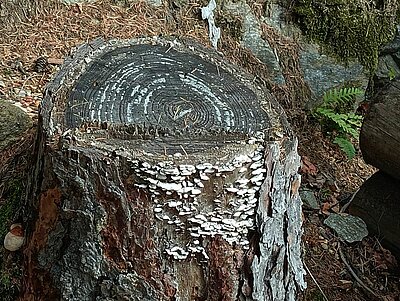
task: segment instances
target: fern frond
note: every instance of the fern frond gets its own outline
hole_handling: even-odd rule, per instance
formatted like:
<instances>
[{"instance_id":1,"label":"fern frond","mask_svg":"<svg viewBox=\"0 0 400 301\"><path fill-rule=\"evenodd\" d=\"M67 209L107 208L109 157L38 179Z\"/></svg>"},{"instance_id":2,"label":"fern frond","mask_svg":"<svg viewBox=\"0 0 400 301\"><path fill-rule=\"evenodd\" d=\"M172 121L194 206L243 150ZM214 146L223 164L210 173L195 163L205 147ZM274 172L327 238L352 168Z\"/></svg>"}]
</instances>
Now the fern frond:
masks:
<instances>
[{"instance_id":1,"label":"fern frond","mask_svg":"<svg viewBox=\"0 0 400 301\"><path fill-rule=\"evenodd\" d=\"M362 124L363 116L350 112L349 108L353 105L355 101L354 97L363 94L362 89L351 87L349 88L332 89L325 92L323 99L323 103L312 112L312 115L318 119L321 124L328 124L331 128L336 130L339 136L335 138L333 142L339 145L342 151L346 153L347 157L350 159L354 158L356 152L352 142L347 139L350 135L358 140L359 134L359 130Z\"/></svg>"},{"instance_id":2,"label":"fern frond","mask_svg":"<svg viewBox=\"0 0 400 301\"><path fill-rule=\"evenodd\" d=\"M360 89L355 87L351 87L349 88L331 89L324 93L322 106L325 107L334 107L340 104L347 104L353 101L353 98L358 95L362 95L363 93L364 92Z\"/></svg>"},{"instance_id":3,"label":"fern frond","mask_svg":"<svg viewBox=\"0 0 400 301\"><path fill-rule=\"evenodd\" d=\"M333 142L339 146L342 151L346 154L349 160L350 160L355 156L356 152L356 151L352 143L348 140L342 137L336 137Z\"/></svg>"},{"instance_id":4,"label":"fern frond","mask_svg":"<svg viewBox=\"0 0 400 301\"><path fill-rule=\"evenodd\" d=\"M337 124L342 131L349 134L355 138L358 139L359 134L358 131L357 127L353 126L347 119L347 115L345 114L335 114L331 119Z\"/></svg>"},{"instance_id":5,"label":"fern frond","mask_svg":"<svg viewBox=\"0 0 400 301\"><path fill-rule=\"evenodd\" d=\"M361 126L362 120L362 116L352 113L346 114L342 114L336 113L333 109L323 108L320 107L315 110L316 115L326 118L334 122L338 126L341 131L349 134L358 140L358 130Z\"/></svg>"}]
</instances>

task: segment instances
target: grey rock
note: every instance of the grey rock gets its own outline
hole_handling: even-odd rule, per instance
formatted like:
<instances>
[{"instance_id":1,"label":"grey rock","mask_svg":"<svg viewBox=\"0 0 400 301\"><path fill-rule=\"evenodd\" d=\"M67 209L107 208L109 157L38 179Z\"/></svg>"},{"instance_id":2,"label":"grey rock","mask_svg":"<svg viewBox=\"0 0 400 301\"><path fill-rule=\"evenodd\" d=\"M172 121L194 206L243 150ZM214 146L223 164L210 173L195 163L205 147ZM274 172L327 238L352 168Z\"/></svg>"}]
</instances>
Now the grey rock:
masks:
<instances>
[{"instance_id":1,"label":"grey rock","mask_svg":"<svg viewBox=\"0 0 400 301\"><path fill-rule=\"evenodd\" d=\"M0 100L0 151L4 150L4 149L20 139L24 132L32 126L32 121L28 115L21 109L6 101Z\"/></svg>"},{"instance_id":2,"label":"grey rock","mask_svg":"<svg viewBox=\"0 0 400 301\"><path fill-rule=\"evenodd\" d=\"M385 79L389 79L389 80L393 79L390 77L395 77L400 75L400 69L391 55L384 55L380 57L379 58L378 67L376 73L375 71L375 76L376 76L378 80Z\"/></svg>"},{"instance_id":3,"label":"grey rock","mask_svg":"<svg viewBox=\"0 0 400 301\"><path fill-rule=\"evenodd\" d=\"M271 77L276 83L281 85L285 83L285 80L282 73L277 56L275 54L273 49L266 40L262 39L261 34L260 22L253 13L248 4L243 1L233 3L229 2L224 6L224 10L228 13L241 17L243 20L243 32L242 43L244 47L252 51L255 56L268 66L271 71Z\"/></svg>"},{"instance_id":4,"label":"grey rock","mask_svg":"<svg viewBox=\"0 0 400 301\"><path fill-rule=\"evenodd\" d=\"M307 207L312 209L317 210L320 208L318 201L315 196L313 191L310 189L301 189L299 192L301 198L303 202L303 205Z\"/></svg>"},{"instance_id":5,"label":"grey rock","mask_svg":"<svg viewBox=\"0 0 400 301\"><path fill-rule=\"evenodd\" d=\"M323 54L319 45L308 42L297 25L286 21L287 9L276 1L269 1L265 15L261 20L279 32L282 36L293 39L298 41L300 45L299 61L300 67L303 72L304 78L310 89L312 94L310 99L306 106L311 109L320 103L325 92L333 88L340 86L357 87L365 90L368 84L369 78L368 72L364 69L362 65L356 61L347 64L342 63L330 56ZM268 52L264 52L262 46L254 47L248 41L249 47L257 56L257 53L264 53L265 59L259 58L264 62L271 61L269 64L273 67L279 64L273 56L273 49ZM262 45L264 41L255 34L251 35L248 34L248 38L255 45ZM249 21L249 26L253 28L251 32L256 32L257 27Z\"/></svg>"},{"instance_id":6,"label":"grey rock","mask_svg":"<svg viewBox=\"0 0 400 301\"><path fill-rule=\"evenodd\" d=\"M344 85L359 88L365 90L368 84L368 76L367 72L359 62L349 62L347 66L344 64L339 62L333 58L321 53L320 47L315 44L301 42L300 62L300 66L304 74L304 78L310 88L313 95L313 100L309 102L308 107L310 109L320 103L325 92L333 88Z\"/></svg>"},{"instance_id":7,"label":"grey rock","mask_svg":"<svg viewBox=\"0 0 400 301\"><path fill-rule=\"evenodd\" d=\"M394 71L396 77L400 75L399 71L400 69L400 25L399 25L395 36L393 40L384 46L381 49L378 67L375 75L377 76L378 80L384 78L388 78L388 74L389 70Z\"/></svg>"},{"instance_id":8,"label":"grey rock","mask_svg":"<svg viewBox=\"0 0 400 301\"><path fill-rule=\"evenodd\" d=\"M324 222L325 226L326 225L335 231L339 237L345 241L350 243L360 241L368 235L367 227L364 221L360 218L355 216L344 214L331 214Z\"/></svg>"},{"instance_id":9,"label":"grey rock","mask_svg":"<svg viewBox=\"0 0 400 301\"><path fill-rule=\"evenodd\" d=\"M301 31L299 27L292 23L290 23L285 20L287 17L287 12L285 8L279 3L274 3L273 1L269 1L268 7L267 5L266 10L265 16L261 20L265 23L272 27L279 32L282 36L290 38L297 38L301 36Z\"/></svg>"},{"instance_id":10,"label":"grey rock","mask_svg":"<svg viewBox=\"0 0 400 301\"><path fill-rule=\"evenodd\" d=\"M398 26L397 32L393 40L382 47L380 53L381 55L392 54L393 54L400 51L400 33L399 28Z\"/></svg>"}]
</instances>

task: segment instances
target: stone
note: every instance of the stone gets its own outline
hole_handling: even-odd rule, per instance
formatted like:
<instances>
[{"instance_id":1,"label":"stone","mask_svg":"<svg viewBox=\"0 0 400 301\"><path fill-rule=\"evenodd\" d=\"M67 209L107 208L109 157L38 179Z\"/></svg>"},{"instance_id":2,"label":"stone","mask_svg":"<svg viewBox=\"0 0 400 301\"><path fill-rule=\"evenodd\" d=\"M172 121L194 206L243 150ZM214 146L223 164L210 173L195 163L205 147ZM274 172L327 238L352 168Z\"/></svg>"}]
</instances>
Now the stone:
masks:
<instances>
[{"instance_id":1,"label":"stone","mask_svg":"<svg viewBox=\"0 0 400 301\"><path fill-rule=\"evenodd\" d=\"M315 196L313 190L304 188L299 191L299 193L301 198L303 202L303 206L316 210L320 209L320 207L318 201Z\"/></svg>"},{"instance_id":2,"label":"stone","mask_svg":"<svg viewBox=\"0 0 400 301\"><path fill-rule=\"evenodd\" d=\"M382 47L381 51L381 55L392 54L399 52L400 48L400 25L399 25L395 36L393 40Z\"/></svg>"},{"instance_id":3,"label":"stone","mask_svg":"<svg viewBox=\"0 0 400 301\"><path fill-rule=\"evenodd\" d=\"M378 236L383 246L387 248L400 260L400 180L396 179L381 171L379 171L365 181L355 196L349 207L349 213L357 216L363 219L367 225L370 233Z\"/></svg>"},{"instance_id":4,"label":"stone","mask_svg":"<svg viewBox=\"0 0 400 301\"><path fill-rule=\"evenodd\" d=\"M13 143L19 140L25 131L29 129L32 125L32 121L29 117L24 111L10 103L2 100L0 100L0 151L2 151Z\"/></svg>"},{"instance_id":5,"label":"stone","mask_svg":"<svg viewBox=\"0 0 400 301\"><path fill-rule=\"evenodd\" d=\"M259 19L254 15L250 7L243 1L235 1L234 3L228 2L224 5L224 10L234 15L240 16L243 20L243 34L242 43L244 47L252 51L255 56L268 66L271 71L271 79L276 83L280 85L286 84L283 76L279 61L274 49L269 44L266 40L262 39L261 34L260 23L264 23L273 28L283 37L292 39L298 41L300 47L299 54L299 64L305 80L311 91L311 97L306 106L308 109L312 109L320 103L325 92L331 89L342 86L353 87L357 87L365 90L368 84L369 78L368 73L360 63L356 61L349 62L345 64L330 56L324 54L320 46L316 44L309 42L297 25L286 21L288 10L276 1L269 1L263 16Z\"/></svg>"},{"instance_id":6,"label":"stone","mask_svg":"<svg viewBox=\"0 0 400 301\"><path fill-rule=\"evenodd\" d=\"M361 218L354 216L346 214L331 214L323 223L335 231L339 237L345 241L350 243L360 241L369 234L365 222Z\"/></svg>"},{"instance_id":7,"label":"stone","mask_svg":"<svg viewBox=\"0 0 400 301\"><path fill-rule=\"evenodd\" d=\"M368 84L368 75L361 64L355 61L347 63L347 66L331 57L321 53L321 48L315 44L301 42L300 61L300 66L304 74L304 79L307 83L312 93L312 99L307 105L308 109L311 109L320 103L325 92L336 87L345 86L350 87L356 87L365 90Z\"/></svg>"},{"instance_id":8,"label":"stone","mask_svg":"<svg viewBox=\"0 0 400 301\"><path fill-rule=\"evenodd\" d=\"M391 80L395 77L400 75L400 69L396 62L392 56L393 55L384 55L380 57L379 58L377 70L375 73L376 79L375 77L375 81L386 80L388 79Z\"/></svg>"},{"instance_id":9,"label":"stone","mask_svg":"<svg viewBox=\"0 0 400 301\"><path fill-rule=\"evenodd\" d=\"M389 43L382 47L380 54L378 65L377 69L375 73L374 84L380 86L385 85L388 80L392 80L400 75L400 34L398 29L396 34L393 40Z\"/></svg>"},{"instance_id":10,"label":"stone","mask_svg":"<svg viewBox=\"0 0 400 301\"><path fill-rule=\"evenodd\" d=\"M261 34L260 22L253 13L249 5L243 1L234 3L228 2L224 6L224 10L228 13L238 16L243 19L243 28L242 45L249 50L259 59L271 69L271 77L273 81L282 86L285 82L277 57L273 49L266 40L262 39Z\"/></svg>"}]
</instances>

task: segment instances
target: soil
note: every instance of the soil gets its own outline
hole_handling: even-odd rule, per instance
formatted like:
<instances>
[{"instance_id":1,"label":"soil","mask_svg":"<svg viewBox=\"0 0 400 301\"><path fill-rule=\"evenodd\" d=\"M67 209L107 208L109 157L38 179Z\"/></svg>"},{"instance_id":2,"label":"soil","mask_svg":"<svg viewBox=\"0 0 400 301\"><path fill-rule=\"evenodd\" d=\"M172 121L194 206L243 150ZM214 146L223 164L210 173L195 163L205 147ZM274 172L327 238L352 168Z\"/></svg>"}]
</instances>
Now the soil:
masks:
<instances>
[{"instance_id":1,"label":"soil","mask_svg":"<svg viewBox=\"0 0 400 301\"><path fill-rule=\"evenodd\" d=\"M218 49L228 60L238 64L264 81L284 108L299 140L299 152L303 160L303 187L310 187L315 191L321 206L321 210L304 210L304 249L308 288L304 293L304 300L400 300L400 275L396 259L380 243L378 238L370 236L358 243L348 244L342 243L331 230L322 224L327 215L340 209L358 188L376 170L366 164L360 155L349 161L322 131L321 127L303 110L304 98L308 90L302 79L296 59L297 45L293 40L277 40L276 32L267 27L263 27L264 38L281 46L278 50L279 54L289 56L283 71L287 82L286 86L276 86L269 80L267 67L248 51L242 48L232 27L238 20L227 21L221 24L223 34ZM107 0L87 4L65 5L54 0L32 1L30 10L13 7L14 0L2 7L3 11L9 12L8 21L0 25L0 97L11 101L28 112L35 122L38 117L38 110L45 86L57 71L64 57L68 55L72 48L100 36L107 38L129 38L146 35L172 35L191 38L209 46L207 23L201 19L200 9L207 1L166 1L162 7L154 8L143 2ZM22 175L28 170L34 132L34 127L15 147L0 154L0 207L5 201L5 189L8 179ZM20 258L19 254L3 256L5 269L15 270L15 264ZM17 294L20 285L18 273L10 273L12 286L16 289L9 294ZM346 264L350 266L367 289L354 279ZM254 1L253 8L259 14L263 1Z\"/></svg>"}]
</instances>

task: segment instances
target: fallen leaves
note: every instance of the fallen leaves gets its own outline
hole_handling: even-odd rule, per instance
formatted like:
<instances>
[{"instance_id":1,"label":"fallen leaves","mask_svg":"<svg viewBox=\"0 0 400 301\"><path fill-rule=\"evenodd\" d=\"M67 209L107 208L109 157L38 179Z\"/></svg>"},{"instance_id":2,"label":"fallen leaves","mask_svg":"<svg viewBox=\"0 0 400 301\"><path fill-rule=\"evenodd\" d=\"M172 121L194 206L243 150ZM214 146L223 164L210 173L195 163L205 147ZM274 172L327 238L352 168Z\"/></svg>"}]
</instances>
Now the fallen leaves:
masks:
<instances>
[{"instance_id":1,"label":"fallen leaves","mask_svg":"<svg viewBox=\"0 0 400 301\"><path fill-rule=\"evenodd\" d=\"M300 172L303 174L313 175L313 176L317 175L318 170L316 166L312 163L311 162L307 156L302 156L301 159L301 167Z\"/></svg>"}]
</instances>

